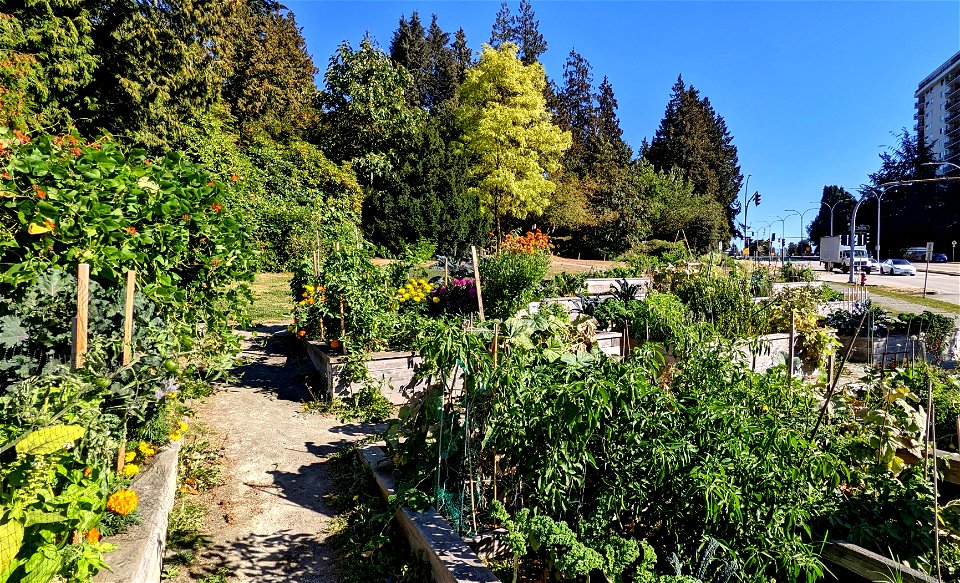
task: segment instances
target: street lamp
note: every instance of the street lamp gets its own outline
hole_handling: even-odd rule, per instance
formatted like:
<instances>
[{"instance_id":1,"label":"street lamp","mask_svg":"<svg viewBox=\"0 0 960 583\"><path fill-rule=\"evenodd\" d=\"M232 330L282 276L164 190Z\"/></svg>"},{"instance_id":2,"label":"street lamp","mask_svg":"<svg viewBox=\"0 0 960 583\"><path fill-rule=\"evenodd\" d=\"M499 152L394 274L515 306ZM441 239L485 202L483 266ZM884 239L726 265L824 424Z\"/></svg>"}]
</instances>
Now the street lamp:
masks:
<instances>
[{"instance_id":1,"label":"street lamp","mask_svg":"<svg viewBox=\"0 0 960 583\"><path fill-rule=\"evenodd\" d=\"M748 236L747 234L748 230L747 217L748 203L747 198L748 192L749 180L752 174L747 174L746 181L744 191L744 224L744 247L746 248L748 245Z\"/></svg>"},{"instance_id":2,"label":"street lamp","mask_svg":"<svg viewBox=\"0 0 960 583\"><path fill-rule=\"evenodd\" d=\"M806 213L815 210L819 210L820 207L812 207L801 212L791 209L787 209L788 213L789 212L795 213L800 215L800 230L801 234L800 238L798 242L798 247L805 237L804 234L803 223L803 218ZM803 254L801 250L801 255Z\"/></svg>"},{"instance_id":3,"label":"street lamp","mask_svg":"<svg viewBox=\"0 0 960 583\"><path fill-rule=\"evenodd\" d=\"M849 283L854 284L854 265L856 226L856 219L859 208L862 203L872 191L882 197L885 192L891 188L898 186L903 186L921 183L933 183L946 182L960 180L960 177L942 177L944 178L924 179L918 179L902 181L894 181L881 184L875 188L867 187L866 192L862 193L860 198L856 202L851 213L850 226L850 258L851 266L849 270ZM878 250L879 248L879 232L878 234ZM878 190L882 188L882 192Z\"/></svg>"},{"instance_id":4,"label":"street lamp","mask_svg":"<svg viewBox=\"0 0 960 583\"><path fill-rule=\"evenodd\" d=\"M785 217L775 217L773 223L777 222L781 222L781 233L780 256L780 260L782 264L784 258L785 228L785 219L792 215L788 215Z\"/></svg>"},{"instance_id":5,"label":"street lamp","mask_svg":"<svg viewBox=\"0 0 960 583\"><path fill-rule=\"evenodd\" d=\"M836 206L844 202L847 202L847 199L840 199L831 205L825 202L821 202L820 204L826 206L830 209L830 236L834 236L834 210Z\"/></svg>"}]
</instances>

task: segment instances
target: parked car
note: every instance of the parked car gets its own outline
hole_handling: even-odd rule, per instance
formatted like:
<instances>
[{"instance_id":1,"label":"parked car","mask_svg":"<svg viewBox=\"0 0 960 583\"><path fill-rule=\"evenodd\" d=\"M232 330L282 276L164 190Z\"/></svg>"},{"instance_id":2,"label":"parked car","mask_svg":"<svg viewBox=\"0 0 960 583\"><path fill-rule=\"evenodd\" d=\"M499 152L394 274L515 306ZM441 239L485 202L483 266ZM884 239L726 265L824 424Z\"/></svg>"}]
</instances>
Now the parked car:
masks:
<instances>
[{"instance_id":1,"label":"parked car","mask_svg":"<svg viewBox=\"0 0 960 583\"><path fill-rule=\"evenodd\" d=\"M938 263L945 263L949 261L945 253L934 253L932 256L931 262Z\"/></svg>"},{"instance_id":2,"label":"parked car","mask_svg":"<svg viewBox=\"0 0 960 583\"><path fill-rule=\"evenodd\" d=\"M881 264L880 269L881 275L885 274L898 275L907 275L916 276L916 269L907 259L887 259Z\"/></svg>"},{"instance_id":3,"label":"parked car","mask_svg":"<svg viewBox=\"0 0 960 583\"><path fill-rule=\"evenodd\" d=\"M880 262L876 259L872 257L868 257L864 270L868 273L873 273L881 271L881 266Z\"/></svg>"},{"instance_id":4,"label":"parked car","mask_svg":"<svg viewBox=\"0 0 960 583\"><path fill-rule=\"evenodd\" d=\"M912 261L924 261L926 252L926 247L909 247L905 252L903 258Z\"/></svg>"}]
</instances>

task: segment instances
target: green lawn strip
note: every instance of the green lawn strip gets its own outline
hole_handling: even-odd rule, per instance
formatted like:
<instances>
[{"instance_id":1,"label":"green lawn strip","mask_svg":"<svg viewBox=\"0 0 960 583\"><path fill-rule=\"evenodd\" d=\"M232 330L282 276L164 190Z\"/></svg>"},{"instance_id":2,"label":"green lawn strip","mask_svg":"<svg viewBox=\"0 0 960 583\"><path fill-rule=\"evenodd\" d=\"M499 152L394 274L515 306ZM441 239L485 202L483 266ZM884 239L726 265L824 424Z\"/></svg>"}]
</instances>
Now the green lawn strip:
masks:
<instances>
[{"instance_id":1,"label":"green lawn strip","mask_svg":"<svg viewBox=\"0 0 960 583\"><path fill-rule=\"evenodd\" d=\"M891 290L880 286L868 289L871 294L887 298L894 299L913 304L920 307L951 314L960 314L960 306L941 300Z\"/></svg>"},{"instance_id":2,"label":"green lawn strip","mask_svg":"<svg viewBox=\"0 0 960 583\"><path fill-rule=\"evenodd\" d=\"M258 273L252 286L253 302L248 312L254 324L266 322L286 322L290 320L290 307L291 303L289 286L292 275L288 273Z\"/></svg>"}]
</instances>

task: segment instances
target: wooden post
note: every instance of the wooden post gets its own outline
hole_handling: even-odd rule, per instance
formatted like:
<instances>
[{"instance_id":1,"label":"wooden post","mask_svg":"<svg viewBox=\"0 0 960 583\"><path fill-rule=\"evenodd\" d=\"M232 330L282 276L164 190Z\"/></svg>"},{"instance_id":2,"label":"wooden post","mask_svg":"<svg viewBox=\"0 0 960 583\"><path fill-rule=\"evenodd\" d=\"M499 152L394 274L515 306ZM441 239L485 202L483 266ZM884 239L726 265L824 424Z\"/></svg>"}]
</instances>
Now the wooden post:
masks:
<instances>
[{"instance_id":1,"label":"wooden post","mask_svg":"<svg viewBox=\"0 0 960 583\"><path fill-rule=\"evenodd\" d=\"M448 258L444 256L444 274L443 281L445 286L448 285L449 281L448 268Z\"/></svg>"},{"instance_id":2,"label":"wooden post","mask_svg":"<svg viewBox=\"0 0 960 583\"><path fill-rule=\"evenodd\" d=\"M126 289L123 346L122 365L126 366L130 364L132 360L132 344L133 322L134 305L135 281L136 272L133 270L128 270L126 280Z\"/></svg>"},{"instance_id":3,"label":"wooden post","mask_svg":"<svg viewBox=\"0 0 960 583\"><path fill-rule=\"evenodd\" d=\"M788 365L787 377L788 383L788 387L792 387L793 370L794 350L795 350L794 345L796 337L795 322L795 312L791 311L791 316L789 334Z\"/></svg>"},{"instance_id":4,"label":"wooden post","mask_svg":"<svg viewBox=\"0 0 960 583\"><path fill-rule=\"evenodd\" d=\"M74 336L73 364L75 369L81 368L84 364L87 347L88 314L89 298L89 264L82 263L78 265L77 302Z\"/></svg>"},{"instance_id":5,"label":"wooden post","mask_svg":"<svg viewBox=\"0 0 960 583\"><path fill-rule=\"evenodd\" d=\"M485 321L484 309L483 306L481 288L481 284L477 251L475 246L471 246L472 255L475 286L477 297L477 301L480 321Z\"/></svg>"}]
</instances>

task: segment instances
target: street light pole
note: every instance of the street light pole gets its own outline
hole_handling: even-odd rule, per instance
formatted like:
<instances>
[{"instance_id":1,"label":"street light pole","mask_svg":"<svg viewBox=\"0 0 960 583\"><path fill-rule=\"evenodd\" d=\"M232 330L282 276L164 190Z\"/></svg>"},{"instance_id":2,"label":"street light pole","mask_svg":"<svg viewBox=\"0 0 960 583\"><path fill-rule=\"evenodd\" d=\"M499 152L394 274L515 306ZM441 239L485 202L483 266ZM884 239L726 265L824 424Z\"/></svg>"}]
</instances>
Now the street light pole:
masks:
<instances>
[{"instance_id":1,"label":"street light pole","mask_svg":"<svg viewBox=\"0 0 960 583\"><path fill-rule=\"evenodd\" d=\"M784 234L785 226L785 219L791 215L787 215L787 217L775 217L774 223L778 221L781 222L781 234L780 253L780 257L781 265L783 262L784 254L785 232Z\"/></svg>"},{"instance_id":2,"label":"street light pole","mask_svg":"<svg viewBox=\"0 0 960 583\"><path fill-rule=\"evenodd\" d=\"M789 212L795 213L800 215L800 231L801 233L800 238L798 241L798 247L805 237L803 228L804 222L803 218L806 213L815 210L819 210L820 207L811 207L801 212L791 209L787 209L788 213ZM831 220L832 223L832 217ZM802 256L802 250L801 253Z\"/></svg>"},{"instance_id":3,"label":"street light pole","mask_svg":"<svg viewBox=\"0 0 960 583\"><path fill-rule=\"evenodd\" d=\"M827 206L830 210L830 237L834 236L834 211L835 207L841 203L846 201L844 198L835 202L831 205L825 202L822 202L819 204Z\"/></svg>"},{"instance_id":4,"label":"street light pole","mask_svg":"<svg viewBox=\"0 0 960 583\"><path fill-rule=\"evenodd\" d=\"M849 283L854 284L854 255L856 228L856 221L857 213L861 204L872 192L878 194L882 197L885 192L891 188L898 186L905 186L920 183L936 183L960 180L960 177L942 177L944 178L926 179L918 179L902 181L894 181L880 184L875 188L867 186L866 190L856 202L852 211L849 228L850 230L850 256ZM882 192L878 190L882 188Z\"/></svg>"},{"instance_id":5,"label":"street light pole","mask_svg":"<svg viewBox=\"0 0 960 583\"><path fill-rule=\"evenodd\" d=\"M744 248L748 248L748 223L747 219L749 204L748 198L749 192L749 180L752 174L748 174L746 180L744 191Z\"/></svg>"}]
</instances>

